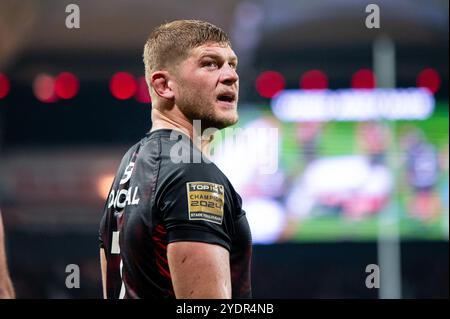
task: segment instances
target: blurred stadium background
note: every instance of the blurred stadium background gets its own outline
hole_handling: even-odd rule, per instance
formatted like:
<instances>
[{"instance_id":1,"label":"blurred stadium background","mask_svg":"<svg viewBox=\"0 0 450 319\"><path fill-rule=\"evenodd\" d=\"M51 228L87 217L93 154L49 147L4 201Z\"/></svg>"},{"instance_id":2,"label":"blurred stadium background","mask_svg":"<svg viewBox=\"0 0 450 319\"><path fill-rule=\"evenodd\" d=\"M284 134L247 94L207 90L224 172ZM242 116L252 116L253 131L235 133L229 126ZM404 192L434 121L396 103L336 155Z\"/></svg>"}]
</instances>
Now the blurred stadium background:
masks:
<instances>
[{"instance_id":1,"label":"blurred stadium background","mask_svg":"<svg viewBox=\"0 0 450 319\"><path fill-rule=\"evenodd\" d=\"M19 298L101 298L97 232L103 206L115 171L123 153L151 128L150 107L141 58L143 45L151 29L166 21L184 18L204 19L221 27L231 36L234 49L240 58L240 128L278 128L277 171L265 175L255 169L260 159L254 152L267 150L272 142L263 135L255 142L255 149L235 148L217 152L217 161L243 196L255 240L253 283L255 298L448 298L449 170L448 107L448 1L375 1L380 9L380 28L367 28L365 23L369 1L345 0L183 1L117 1L75 1L80 9L80 29L66 29L66 6L73 1L1 0L0 5L0 204L6 229L9 266ZM67 290L65 269L67 264L78 264L81 270L81 288ZM368 289L365 284L368 264L380 265L381 289Z\"/></svg>"}]
</instances>

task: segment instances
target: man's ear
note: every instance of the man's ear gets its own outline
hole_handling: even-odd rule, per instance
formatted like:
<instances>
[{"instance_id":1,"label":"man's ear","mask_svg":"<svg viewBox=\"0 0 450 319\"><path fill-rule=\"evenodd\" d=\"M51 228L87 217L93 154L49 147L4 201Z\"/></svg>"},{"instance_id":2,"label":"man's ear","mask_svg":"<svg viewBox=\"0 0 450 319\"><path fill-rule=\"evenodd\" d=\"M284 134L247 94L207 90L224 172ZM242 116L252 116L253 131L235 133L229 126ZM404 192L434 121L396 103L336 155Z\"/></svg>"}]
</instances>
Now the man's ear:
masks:
<instances>
[{"instance_id":1,"label":"man's ear","mask_svg":"<svg viewBox=\"0 0 450 319\"><path fill-rule=\"evenodd\" d=\"M157 71L151 74L151 84L155 92L158 96L169 100L174 98L174 93L172 89L169 85L169 75L167 71Z\"/></svg>"}]
</instances>

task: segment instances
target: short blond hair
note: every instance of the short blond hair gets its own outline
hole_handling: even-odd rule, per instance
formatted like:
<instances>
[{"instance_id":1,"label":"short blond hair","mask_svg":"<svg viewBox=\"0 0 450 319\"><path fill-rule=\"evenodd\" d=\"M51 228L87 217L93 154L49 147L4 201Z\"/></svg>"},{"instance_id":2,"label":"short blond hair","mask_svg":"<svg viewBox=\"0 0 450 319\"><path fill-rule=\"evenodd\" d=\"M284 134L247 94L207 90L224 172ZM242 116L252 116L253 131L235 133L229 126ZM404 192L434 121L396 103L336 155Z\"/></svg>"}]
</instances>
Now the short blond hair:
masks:
<instances>
[{"instance_id":1,"label":"short blond hair","mask_svg":"<svg viewBox=\"0 0 450 319\"><path fill-rule=\"evenodd\" d=\"M190 50L201 45L211 42L232 46L231 45L228 35L220 28L208 22L196 20L178 20L163 24L154 29L147 40L144 47L143 60L145 67L145 77L151 94L152 90L150 83L150 77L152 73L158 70L172 67L187 57Z\"/></svg>"}]
</instances>

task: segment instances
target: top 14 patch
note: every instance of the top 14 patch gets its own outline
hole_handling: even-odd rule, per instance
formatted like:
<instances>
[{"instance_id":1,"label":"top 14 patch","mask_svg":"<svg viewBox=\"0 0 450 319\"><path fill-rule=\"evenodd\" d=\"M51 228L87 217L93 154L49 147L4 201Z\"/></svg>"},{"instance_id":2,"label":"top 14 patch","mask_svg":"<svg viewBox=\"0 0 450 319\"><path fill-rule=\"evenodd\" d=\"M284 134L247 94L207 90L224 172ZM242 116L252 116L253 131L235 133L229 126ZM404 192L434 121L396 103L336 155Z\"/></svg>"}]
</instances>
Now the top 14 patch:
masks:
<instances>
[{"instance_id":1,"label":"top 14 patch","mask_svg":"<svg viewBox=\"0 0 450 319\"><path fill-rule=\"evenodd\" d=\"M208 182L186 182L188 201L188 212L190 220L203 220L219 224L222 224L224 211L224 188L222 185Z\"/></svg>"}]
</instances>

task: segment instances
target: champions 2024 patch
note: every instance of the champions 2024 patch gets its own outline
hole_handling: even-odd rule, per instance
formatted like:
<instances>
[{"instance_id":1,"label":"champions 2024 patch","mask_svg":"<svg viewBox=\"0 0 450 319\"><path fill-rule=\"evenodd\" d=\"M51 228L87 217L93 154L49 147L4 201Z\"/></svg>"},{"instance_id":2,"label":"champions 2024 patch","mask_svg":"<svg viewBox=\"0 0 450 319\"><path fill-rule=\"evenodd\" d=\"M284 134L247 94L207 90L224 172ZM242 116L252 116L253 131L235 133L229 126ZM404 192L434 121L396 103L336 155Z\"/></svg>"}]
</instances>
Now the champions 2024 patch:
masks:
<instances>
[{"instance_id":1,"label":"champions 2024 patch","mask_svg":"<svg viewBox=\"0 0 450 319\"><path fill-rule=\"evenodd\" d=\"M222 185L208 182L186 182L188 201L188 212L190 220L203 220L219 224L222 224L223 219L224 197L224 188Z\"/></svg>"}]
</instances>

